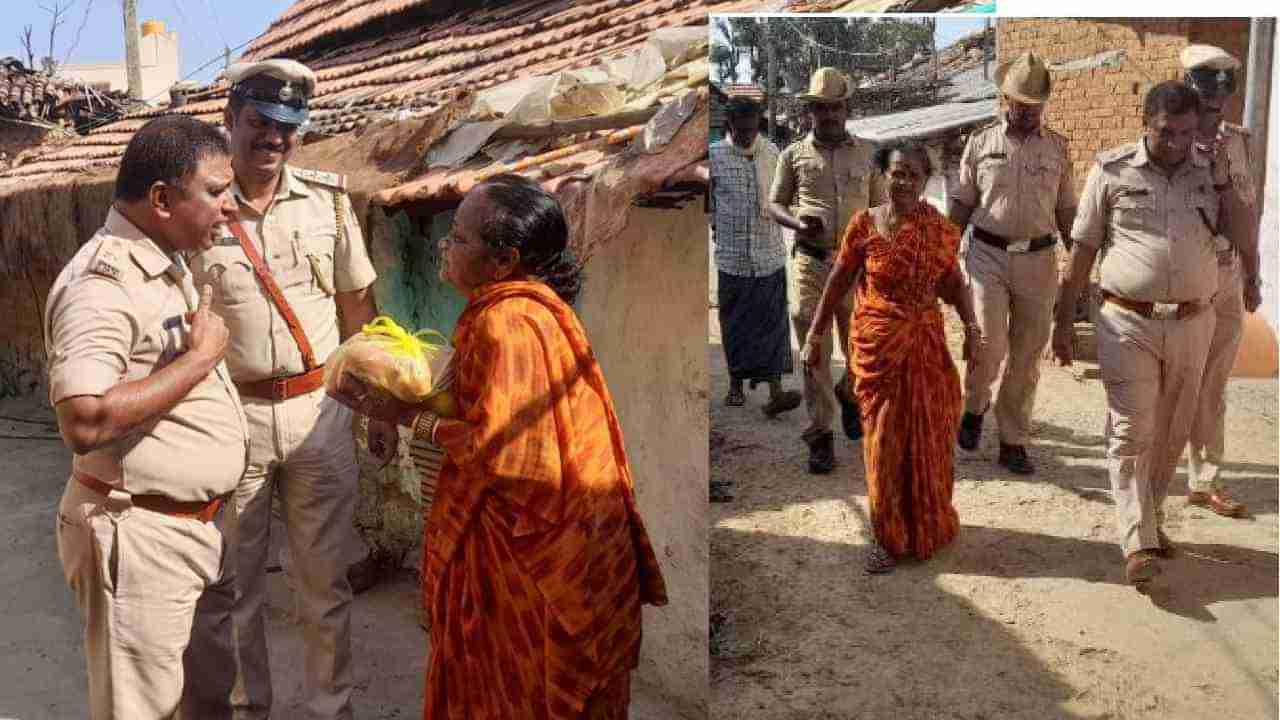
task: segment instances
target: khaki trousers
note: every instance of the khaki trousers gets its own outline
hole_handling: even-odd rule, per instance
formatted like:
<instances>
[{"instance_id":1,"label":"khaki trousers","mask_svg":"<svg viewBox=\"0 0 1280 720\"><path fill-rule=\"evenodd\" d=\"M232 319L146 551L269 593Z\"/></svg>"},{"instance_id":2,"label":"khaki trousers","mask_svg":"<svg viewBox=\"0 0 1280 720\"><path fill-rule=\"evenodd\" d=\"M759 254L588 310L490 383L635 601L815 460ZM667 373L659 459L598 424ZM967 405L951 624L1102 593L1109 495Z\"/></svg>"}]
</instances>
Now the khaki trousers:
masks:
<instances>
[{"instance_id":1,"label":"khaki trousers","mask_svg":"<svg viewBox=\"0 0 1280 720\"><path fill-rule=\"evenodd\" d=\"M799 345L803 347L835 259L834 250L827 260L819 260L798 251L792 258L791 286L792 310L792 326ZM830 370L833 345L832 334L827 330L820 352L821 366L815 373L803 373L803 394L810 423L801 436L810 443L822 434L831 431L835 412L834 384ZM840 301L835 314L835 324L842 349L846 352L849 346L849 330L853 309L852 292Z\"/></svg>"},{"instance_id":2,"label":"khaki trousers","mask_svg":"<svg viewBox=\"0 0 1280 720\"><path fill-rule=\"evenodd\" d=\"M1040 372L1040 357L1051 335L1053 307L1058 286L1056 253L1052 247L1029 253L1010 253L970 237L964 257L964 269L972 291L976 314L985 340L977 360L967 364L965 376L965 412L984 414L991 404L993 383L1005 363L995 412L1001 443L1025 446L1031 434L1031 419Z\"/></svg>"},{"instance_id":3,"label":"khaki trousers","mask_svg":"<svg viewBox=\"0 0 1280 720\"><path fill-rule=\"evenodd\" d=\"M56 527L58 554L81 613L89 684L89 717L93 720L218 719L229 715L206 711L188 691L217 682L204 674L204 667L234 666L229 614L233 596L234 571L223 533L235 520L229 503L212 523L166 515L133 507L127 493L115 491L104 497L70 478L60 501ZM189 645L201 648L200 657L189 651Z\"/></svg>"},{"instance_id":4,"label":"khaki trousers","mask_svg":"<svg viewBox=\"0 0 1280 720\"><path fill-rule=\"evenodd\" d=\"M1188 484L1191 491L1209 491L1216 485L1224 455L1226 388L1243 336L1244 309L1241 277L1238 258L1229 265L1219 267L1219 290L1214 302L1215 328L1209 347L1199 394L1199 401L1190 432L1188 454Z\"/></svg>"},{"instance_id":5,"label":"khaki trousers","mask_svg":"<svg viewBox=\"0 0 1280 720\"><path fill-rule=\"evenodd\" d=\"M1125 556L1138 550L1158 548L1157 530L1163 521L1162 506L1188 436L1196 407L1207 349L1214 332L1215 314L1206 309L1186 319L1149 319L1110 303L1102 304L1096 326L1100 370L1108 401L1106 429L1108 468L1116 507L1118 536Z\"/></svg>"},{"instance_id":6,"label":"khaki trousers","mask_svg":"<svg viewBox=\"0 0 1280 720\"><path fill-rule=\"evenodd\" d=\"M278 496L288 542L296 608L305 641L303 711L305 718L350 720L353 683L350 644L350 610L352 594L346 570L356 557L359 542L352 527L359 483L350 411L326 396L323 388L279 403L243 397L250 437L249 466L234 495L239 517L235 545L238 567L238 599L233 613L238 639L239 678L232 698L238 720L268 718L273 703L264 611L273 496Z\"/></svg>"}]
</instances>

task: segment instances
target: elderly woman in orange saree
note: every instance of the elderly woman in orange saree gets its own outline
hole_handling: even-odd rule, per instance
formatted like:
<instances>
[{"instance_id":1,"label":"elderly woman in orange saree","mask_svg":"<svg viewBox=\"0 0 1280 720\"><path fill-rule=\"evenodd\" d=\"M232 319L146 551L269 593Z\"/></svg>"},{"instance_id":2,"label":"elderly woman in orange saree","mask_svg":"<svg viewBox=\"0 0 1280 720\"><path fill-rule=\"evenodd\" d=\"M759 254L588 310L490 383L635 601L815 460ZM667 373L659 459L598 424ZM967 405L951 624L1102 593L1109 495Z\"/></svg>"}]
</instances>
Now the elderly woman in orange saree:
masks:
<instances>
[{"instance_id":1,"label":"elderly woman in orange saree","mask_svg":"<svg viewBox=\"0 0 1280 720\"><path fill-rule=\"evenodd\" d=\"M448 237L441 242L441 277L469 297L453 336L457 417L445 418L370 390L354 378L343 378L339 399L371 417L394 420L443 448L446 456L424 537L423 594L431 620L424 717L429 720L601 720L627 717L631 671L637 666L641 635L641 603L665 605L667 590L636 505L632 479L611 397L580 323L569 304L579 288L578 272L566 250L568 231L560 204L534 182L507 174L482 183L465 196Z\"/></svg>"},{"instance_id":2,"label":"elderly woman in orange saree","mask_svg":"<svg viewBox=\"0 0 1280 720\"><path fill-rule=\"evenodd\" d=\"M920 197L932 167L922 146L906 144L882 149L875 158L888 183L890 202L855 215L844 232L837 261L830 276L801 357L807 370L816 366L822 339L819 328L829 328L838 300L856 283L857 294L847 357L864 430L863 449L874 543L865 563L867 572L889 572L899 558L910 555L926 560L955 537L960 525L953 504L953 439L962 406L959 377L946 345L939 299L953 305L965 324L964 355L967 361L982 340L969 292L958 265L959 232L953 224Z\"/></svg>"}]
</instances>

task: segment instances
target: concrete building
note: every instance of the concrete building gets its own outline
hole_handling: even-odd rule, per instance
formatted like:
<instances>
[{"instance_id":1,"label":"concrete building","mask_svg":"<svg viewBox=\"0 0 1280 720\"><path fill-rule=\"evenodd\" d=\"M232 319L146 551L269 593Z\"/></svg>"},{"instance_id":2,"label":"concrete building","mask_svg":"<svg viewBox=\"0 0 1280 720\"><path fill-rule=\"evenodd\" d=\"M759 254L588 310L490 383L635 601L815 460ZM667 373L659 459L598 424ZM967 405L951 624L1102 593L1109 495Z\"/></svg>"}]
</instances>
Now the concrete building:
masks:
<instances>
[{"instance_id":1,"label":"concrete building","mask_svg":"<svg viewBox=\"0 0 1280 720\"><path fill-rule=\"evenodd\" d=\"M180 79L179 37L176 31L166 31L163 23L158 21L142 22L139 46L142 79L141 96L152 104L169 102L168 89ZM126 91L128 87L128 74L124 59L117 62L73 64L62 65L57 71L62 77L84 83L98 91Z\"/></svg>"}]
</instances>

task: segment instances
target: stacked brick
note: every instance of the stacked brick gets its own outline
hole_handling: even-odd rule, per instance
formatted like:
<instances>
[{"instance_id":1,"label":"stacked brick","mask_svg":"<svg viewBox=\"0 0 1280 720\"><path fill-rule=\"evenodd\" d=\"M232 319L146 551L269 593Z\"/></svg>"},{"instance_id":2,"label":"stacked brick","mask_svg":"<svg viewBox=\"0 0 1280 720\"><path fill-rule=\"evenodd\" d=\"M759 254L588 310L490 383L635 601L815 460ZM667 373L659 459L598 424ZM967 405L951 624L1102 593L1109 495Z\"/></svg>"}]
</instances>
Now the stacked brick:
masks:
<instances>
[{"instance_id":1,"label":"stacked brick","mask_svg":"<svg viewBox=\"0 0 1280 720\"><path fill-rule=\"evenodd\" d=\"M1116 61L1095 66L1053 70L1053 95L1046 109L1045 124L1069 138L1077 193L1082 189L1088 170L1098 152L1138 138L1142 131L1142 101L1148 89L1157 83L1183 77L1178 55L1188 44L1201 43L1217 44L1243 61L1247 58L1249 27L1248 19L1001 19L997 31L997 57L1002 62L1028 50L1039 53L1051 66L1102 57L1104 53L1119 50L1124 52ZM1239 93L1225 109L1228 121L1239 122L1243 107L1243 93Z\"/></svg>"}]
</instances>

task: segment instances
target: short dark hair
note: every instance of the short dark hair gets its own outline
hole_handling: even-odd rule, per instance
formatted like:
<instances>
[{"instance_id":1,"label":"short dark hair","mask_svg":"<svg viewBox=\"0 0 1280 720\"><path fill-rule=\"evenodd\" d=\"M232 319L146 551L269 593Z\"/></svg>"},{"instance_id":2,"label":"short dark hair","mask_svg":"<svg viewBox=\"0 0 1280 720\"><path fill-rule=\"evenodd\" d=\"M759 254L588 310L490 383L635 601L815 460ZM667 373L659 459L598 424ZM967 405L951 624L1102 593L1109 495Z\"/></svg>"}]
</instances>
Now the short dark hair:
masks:
<instances>
[{"instance_id":1,"label":"short dark hair","mask_svg":"<svg viewBox=\"0 0 1280 720\"><path fill-rule=\"evenodd\" d=\"M1144 127L1148 125L1154 117L1162 112L1168 115L1179 115L1191 112L1199 113L1201 103L1198 95L1194 90L1184 83L1179 81L1166 81L1156 85L1149 90L1144 99L1143 116Z\"/></svg>"},{"instance_id":2,"label":"short dark hair","mask_svg":"<svg viewBox=\"0 0 1280 720\"><path fill-rule=\"evenodd\" d=\"M761 111L761 104L751 98L738 96L730 98L726 104L726 112L731 117L735 117L747 115L759 115Z\"/></svg>"},{"instance_id":3,"label":"short dark hair","mask_svg":"<svg viewBox=\"0 0 1280 720\"><path fill-rule=\"evenodd\" d=\"M157 181L181 188L200 162L207 157L222 157L230 154L229 141L221 129L188 115L164 115L149 121L133 135L124 152L116 179L114 195L115 199L130 202L142 200Z\"/></svg>"},{"instance_id":4,"label":"short dark hair","mask_svg":"<svg viewBox=\"0 0 1280 720\"><path fill-rule=\"evenodd\" d=\"M926 178L932 176L934 171L931 157L923 144L912 141L899 141L877 148L874 158L876 165L882 173L887 172L889 167L891 155L895 152L905 155L915 154L922 159Z\"/></svg>"},{"instance_id":5,"label":"short dark hair","mask_svg":"<svg viewBox=\"0 0 1280 720\"><path fill-rule=\"evenodd\" d=\"M482 241L493 249L510 248L518 250L524 271L545 281L567 303L573 302L581 288L581 268L568 247L569 230L563 210L556 198L533 180L511 173L504 173L485 180L475 189L483 191L492 204L494 212L483 223L479 231Z\"/></svg>"}]
</instances>

